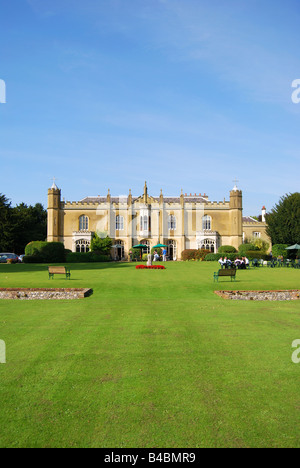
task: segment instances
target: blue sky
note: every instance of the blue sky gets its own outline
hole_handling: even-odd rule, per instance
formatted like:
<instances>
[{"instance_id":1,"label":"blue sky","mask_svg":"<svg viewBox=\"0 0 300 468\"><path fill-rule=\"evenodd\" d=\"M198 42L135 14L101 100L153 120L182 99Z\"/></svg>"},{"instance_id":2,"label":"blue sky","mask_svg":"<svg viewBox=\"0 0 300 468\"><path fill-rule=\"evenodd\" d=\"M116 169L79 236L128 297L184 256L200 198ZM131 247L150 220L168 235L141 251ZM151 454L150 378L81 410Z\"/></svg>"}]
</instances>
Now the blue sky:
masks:
<instances>
[{"instance_id":1,"label":"blue sky","mask_svg":"<svg viewBox=\"0 0 300 468\"><path fill-rule=\"evenodd\" d=\"M207 193L212 201L228 199L236 177L243 192L245 216L259 214L263 204L270 210L282 195L299 190L300 136L300 105L292 102L292 81L300 78L300 0L88 0L0 0L0 79L5 80L7 91L6 104L0 104L0 127L1 191L14 203L47 203L47 190L54 175L65 199L78 200L89 195L105 195L109 187L113 195L127 194L130 187L134 195L142 194L145 179L151 194L179 195L181 190L190 193Z\"/></svg>"}]
</instances>

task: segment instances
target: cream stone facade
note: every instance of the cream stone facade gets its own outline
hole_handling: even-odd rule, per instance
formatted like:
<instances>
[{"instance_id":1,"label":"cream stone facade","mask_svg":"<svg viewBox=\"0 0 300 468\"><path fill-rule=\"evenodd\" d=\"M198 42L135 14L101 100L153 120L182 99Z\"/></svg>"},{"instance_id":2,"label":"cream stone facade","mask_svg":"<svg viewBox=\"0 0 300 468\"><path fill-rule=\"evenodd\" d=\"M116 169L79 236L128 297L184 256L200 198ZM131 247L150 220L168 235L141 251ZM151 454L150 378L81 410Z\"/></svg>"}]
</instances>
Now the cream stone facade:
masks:
<instances>
[{"instance_id":1,"label":"cream stone facade","mask_svg":"<svg viewBox=\"0 0 300 468\"><path fill-rule=\"evenodd\" d=\"M259 233L264 239L266 225L251 219L243 222L242 192L235 187L230 193L230 201L216 202L211 202L206 194L182 194L177 197L164 196L162 190L159 197L149 196L146 182L143 195L136 197L132 196L130 189L127 197L112 197L110 192L104 197L88 197L76 202L61 201L61 190L54 184L48 191L48 241L59 241L64 243L66 249L81 252L88 251L93 234L112 237L114 242L113 255L118 258L127 259L130 250L134 245L142 243L148 245L149 249L159 243L168 245L168 256L172 259L180 260L182 251L186 249L206 248L216 253L221 245L231 245L237 248L252 233Z\"/></svg>"}]
</instances>

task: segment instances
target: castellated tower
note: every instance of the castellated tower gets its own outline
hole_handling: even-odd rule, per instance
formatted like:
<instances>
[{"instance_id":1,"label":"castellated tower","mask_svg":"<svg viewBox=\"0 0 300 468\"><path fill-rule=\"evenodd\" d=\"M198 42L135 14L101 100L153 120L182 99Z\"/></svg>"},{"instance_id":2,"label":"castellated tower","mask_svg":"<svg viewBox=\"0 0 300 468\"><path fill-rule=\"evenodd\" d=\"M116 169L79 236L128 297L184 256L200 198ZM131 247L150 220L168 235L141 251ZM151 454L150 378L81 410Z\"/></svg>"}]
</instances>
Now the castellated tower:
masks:
<instances>
[{"instance_id":1,"label":"castellated tower","mask_svg":"<svg viewBox=\"0 0 300 468\"><path fill-rule=\"evenodd\" d=\"M231 245L238 249L239 245L243 243L243 226L242 211L243 213L242 204L242 191L237 189L236 185L230 193L230 210L231 232Z\"/></svg>"},{"instance_id":2,"label":"castellated tower","mask_svg":"<svg viewBox=\"0 0 300 468\"><path fill-rule=\"evenodd\" d=\"M55 181L52 186L48 191L48 224L47 222L48 227L47 238L48 242L57 242L61 241L61 223L60 216L61 194L61 190L56 186Z\"/></svg>"}]
</instances>

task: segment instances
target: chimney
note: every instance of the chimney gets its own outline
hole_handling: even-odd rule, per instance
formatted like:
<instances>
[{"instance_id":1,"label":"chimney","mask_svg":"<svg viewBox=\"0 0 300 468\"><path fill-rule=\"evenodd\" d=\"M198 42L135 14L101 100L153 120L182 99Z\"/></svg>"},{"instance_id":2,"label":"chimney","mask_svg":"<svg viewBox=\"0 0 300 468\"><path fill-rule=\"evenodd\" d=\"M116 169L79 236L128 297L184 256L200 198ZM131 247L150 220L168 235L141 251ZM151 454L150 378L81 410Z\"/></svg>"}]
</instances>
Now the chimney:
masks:
<instances>
[{"instance_id":1,"label":"chimney","mask_svg":"<svg viewBox=\"0 0 300 468\"><path fill-rule=\"evenodd\" d=\"M265 219L266 213L266 208L264 205L262 208L262 222L266 222L266 217Z\"/></svg>"}]
</instances>

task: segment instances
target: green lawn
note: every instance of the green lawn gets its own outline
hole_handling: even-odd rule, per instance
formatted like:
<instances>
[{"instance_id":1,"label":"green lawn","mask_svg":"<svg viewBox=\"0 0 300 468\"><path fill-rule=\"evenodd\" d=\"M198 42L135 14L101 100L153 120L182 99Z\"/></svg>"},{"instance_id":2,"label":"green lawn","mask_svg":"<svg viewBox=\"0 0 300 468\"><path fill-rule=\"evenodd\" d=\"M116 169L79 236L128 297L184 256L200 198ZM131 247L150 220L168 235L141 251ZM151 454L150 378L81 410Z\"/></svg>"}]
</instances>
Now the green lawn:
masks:
<instances>
[{"instance_id":1,"label":"green lawn","mask_svg":"<svg viewBox=\"0 0 300 468\"><path fill-rule=\"evenodd\" d=\"M0 265L0 287L91 287L95 291L91 297L75 301L0 301L0 338L7 343L7 364L0 365L1 408L0 413L0 447L7 447L227 447L300 447L300 366L292 363L292 342L300 337L300 301L282 302L227 301L214 294L215 289L299 289L300 270L265 268L247 271L238 271L236 284L224 277L218 284L213 282L213 272L217 270L217 264L197 262L169 262L166 270L135 270L135 264L108 264L70 265L72 274L70 282L59 276L49 282L46 265Z\"/></svg>"}]
</instances>

